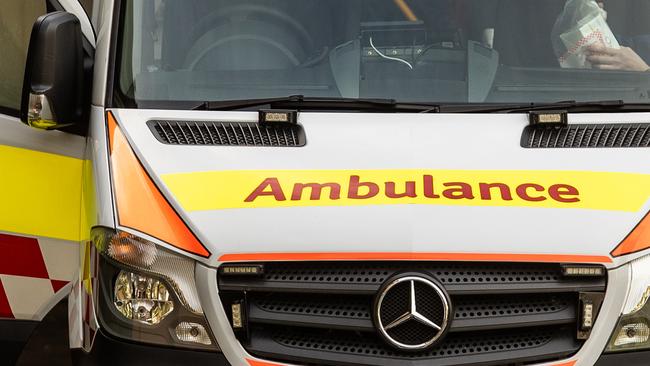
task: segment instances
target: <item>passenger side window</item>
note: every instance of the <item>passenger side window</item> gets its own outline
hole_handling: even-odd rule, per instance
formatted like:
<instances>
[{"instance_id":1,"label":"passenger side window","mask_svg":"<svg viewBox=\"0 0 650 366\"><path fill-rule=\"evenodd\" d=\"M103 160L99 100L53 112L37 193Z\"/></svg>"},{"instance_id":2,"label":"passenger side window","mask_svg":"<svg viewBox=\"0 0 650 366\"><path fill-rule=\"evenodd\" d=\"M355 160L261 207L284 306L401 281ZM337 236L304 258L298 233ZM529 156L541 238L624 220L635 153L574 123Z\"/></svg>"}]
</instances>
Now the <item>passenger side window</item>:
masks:
<instances>
[{"instance_id":1,"label":"passenger side window","mask_svg":"<svg viewBox=\"0 0 650 366\"><path fill-rule=\"evenodd\" d=\"M21 93L28 47L33 24L37 17L47 12L46 0L3 0L0 15L0 46L2 57L0 57L0 113L15 115L20 108Z\"/></svg>"}]
</instances>

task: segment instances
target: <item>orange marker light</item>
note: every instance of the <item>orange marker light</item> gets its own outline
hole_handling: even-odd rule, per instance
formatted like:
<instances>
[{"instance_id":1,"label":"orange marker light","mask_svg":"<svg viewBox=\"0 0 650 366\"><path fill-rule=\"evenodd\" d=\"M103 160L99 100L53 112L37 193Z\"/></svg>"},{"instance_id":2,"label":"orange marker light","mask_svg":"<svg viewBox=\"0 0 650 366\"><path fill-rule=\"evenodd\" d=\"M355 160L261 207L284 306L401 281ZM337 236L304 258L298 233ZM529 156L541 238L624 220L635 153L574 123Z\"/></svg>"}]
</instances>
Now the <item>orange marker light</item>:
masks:
<instances>
[{"instance_id":1,"label":"orange marker light","mask_svg":"<svg viewBox=\"0 0 650 366\"><path fill-rule=\"evenodd\" d=\"M156 186L139 161L119 127L113 115L109 112L107 117L112 172L119 225L140 231L159 239L187 252L207 258L211 254L200 242L178 215Z\"/></svg>"},{"instance_id":2,"label":"orange marker light","mask_svg":"<svg viewBox=\"0 0 650 366\"><path fill-rule=\"evenodd\" d=\"M650 248L650 213L648 213L632 231L611 253L612 256L616 257L633 253Z\"/></svg>"}]
</instances>

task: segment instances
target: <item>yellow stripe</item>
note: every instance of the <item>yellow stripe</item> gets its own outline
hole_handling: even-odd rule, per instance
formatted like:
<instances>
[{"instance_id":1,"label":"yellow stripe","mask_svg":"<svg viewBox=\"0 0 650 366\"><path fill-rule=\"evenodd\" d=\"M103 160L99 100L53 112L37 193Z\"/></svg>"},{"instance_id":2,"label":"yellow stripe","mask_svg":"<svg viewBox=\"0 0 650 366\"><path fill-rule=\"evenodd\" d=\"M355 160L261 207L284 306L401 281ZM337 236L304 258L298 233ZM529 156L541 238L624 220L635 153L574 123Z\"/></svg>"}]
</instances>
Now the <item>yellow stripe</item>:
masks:
<instances>
[{"instance_id":1,"label":"yellow stripe","mask_svg":"<svg viewBox=\"0 0 650 366\"><path fill-rule=\"evenodd\" d=\"M637 212L650 197L650 175L640 174L573 171L477 171L443 170L284 170L280 171L235 171L184 173L162 175L163 181L185 210L190 211L270 207L379 205L402 204L455 205L466 206L508 206L607 210ZM340 199L331 199L328 188L322 190L320 199L310 200L310 189L306 189L299 200L292 200L292 192L296 183L335 183L341 186ZM351 175L358 175L361 181L375 183L381 191L375 197L364 199L349 199L349 183ZM286 201L279 201L277 196L258 196L251 202L244 201L268 178L277 178ZM444 196L443 190L457 186L446 187L443 183L464 182L471 187L473 198L451 199ZM555 184L571 185L579 191L577 196L564 194L561 198L578 198L579 202L561 202L552 198L547 190ZM406 181L415 181L417 197L389 198L385 195L386 187L385 182L395 182L397 193L404 192ZM512 200L505 199L497 188L492 191L492 199L486 199L480 195L480 183L505 183L511 190ZM527 191L532 196L544 195L545 201L533 202L523 199L516 192L516 187L527 183L539 184L544 187L545 192ZM436 193L440 198L428 198L424 196L423 175L432 176ZM358 191L363 194L369 191L362 187ZM271 192L271 188L267 186L264 192Z\"/></svg>"},{"instance_id":2,"label":"yellow stripe","mask_svg":"<svg viewBox=\"0 0 650 366\"><path fill-rule=\"evenodd\" d=\"M0 145L0 230L5 231L68 240L78 241L80 234L80 213L82 160L75 158Z\"/></svg>"}]
</instances>

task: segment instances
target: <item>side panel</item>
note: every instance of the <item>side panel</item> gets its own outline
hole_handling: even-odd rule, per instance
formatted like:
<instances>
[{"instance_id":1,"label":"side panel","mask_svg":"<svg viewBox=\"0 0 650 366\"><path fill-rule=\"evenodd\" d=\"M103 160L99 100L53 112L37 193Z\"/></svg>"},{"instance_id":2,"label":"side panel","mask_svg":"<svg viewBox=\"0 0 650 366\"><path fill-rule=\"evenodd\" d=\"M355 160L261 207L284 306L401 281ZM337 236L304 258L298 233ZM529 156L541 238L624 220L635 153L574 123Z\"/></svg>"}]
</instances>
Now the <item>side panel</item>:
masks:
<instances>
[{"instance_id":1,"label":"side panel","mask_svg":"<svg viewBox=\"0 0 650 366\"><path fill-rule=\"evenodd\" d=\"M31 129L23 125L16 118L0 115L0 201L2 205L0 212L0 301L0 317L5 318L40 320L69 290L68 283L75 277L79 263L78 252L80 233L81 183L83 161L82 154L85 144L85 138L57 132L44 132Z\"/></svg>"}]
</instances>

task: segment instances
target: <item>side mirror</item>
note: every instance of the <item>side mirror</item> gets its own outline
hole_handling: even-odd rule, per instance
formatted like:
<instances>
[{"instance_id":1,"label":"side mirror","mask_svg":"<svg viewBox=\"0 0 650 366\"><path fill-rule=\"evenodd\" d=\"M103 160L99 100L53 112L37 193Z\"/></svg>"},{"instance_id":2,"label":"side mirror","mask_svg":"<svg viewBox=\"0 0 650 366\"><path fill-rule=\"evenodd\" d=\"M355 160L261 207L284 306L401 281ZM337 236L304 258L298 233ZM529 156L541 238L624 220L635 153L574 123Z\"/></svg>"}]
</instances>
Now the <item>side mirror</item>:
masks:
<instances>
[{"instance_id":1,"label":"side mirror","mask_svg":"<svg viewBox=\"0 0 650 366\"><path fill-rule=\"evenodd\" d=\"M83 103L84 99L84 58L81 28L79 18L69 13L60 11L47 14L40 17L35 22L32 30L23 85L21 105L21 121L26 124L35 128L49 130L75 126L82 123L84 108Z\"/></svg>"}]
</instances>

